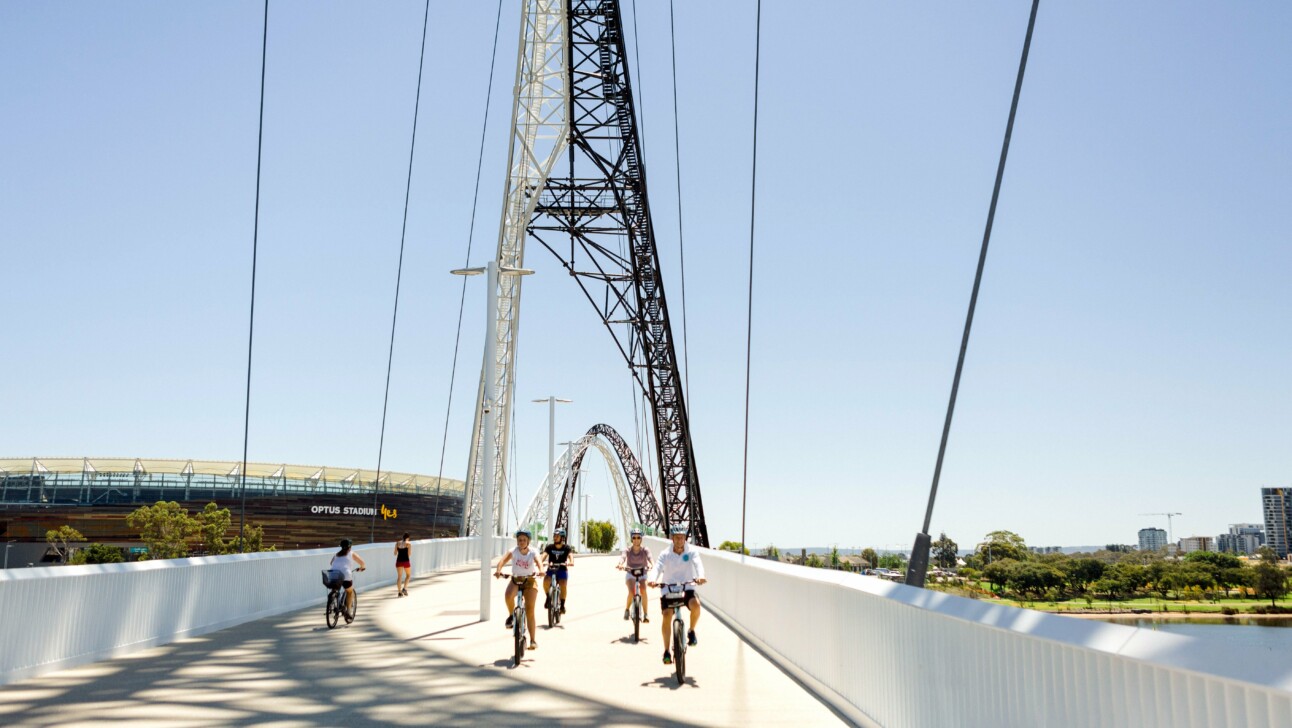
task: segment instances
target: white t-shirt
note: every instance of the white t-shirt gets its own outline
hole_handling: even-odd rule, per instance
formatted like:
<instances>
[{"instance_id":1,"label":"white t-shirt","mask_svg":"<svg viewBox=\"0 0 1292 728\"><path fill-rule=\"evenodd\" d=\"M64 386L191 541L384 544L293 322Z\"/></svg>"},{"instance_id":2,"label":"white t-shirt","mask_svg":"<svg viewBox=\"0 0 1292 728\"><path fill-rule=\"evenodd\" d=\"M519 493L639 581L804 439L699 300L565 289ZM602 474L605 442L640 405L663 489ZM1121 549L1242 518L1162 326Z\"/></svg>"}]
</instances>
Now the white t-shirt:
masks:
<instances>
[{"instance_id":1,"label":"white t-shirt","mask_svg":"<svg viewBox=\"0 0 1292 728\"><path fill-rule=\"evenodd\" d=\"M538 574L538 559L539 553L531 547L527 554L521 554L519 547L514 547L511 552L511 564L513 576L532 576Z\"/></svg>"},{"instance_id":2,"label":"white t-shirt","mask_svg":"<svg viewBox=\"0 0 1292 728\"><path fill-rule=\"evenodd\" d=\"M670 545L660 556L657 560L651 581L658 583L681 584L692 580L704 578L704 569L700 559L700 552L687 543L683 554L676 554Z\"/></svg>"},{"instance_id":3,"label":"white t-shirt","mask_svg":"<svg viewBox=\"0 0 1292 728\"><path fill-rule=\"evenodd\" d=\"M353 581L353 572L357 565L353 559L351 553L344 556L334 556L331 561L330 568L339 571L343 572L343 580L349 581Z\"/></svg>"}]
</instances>

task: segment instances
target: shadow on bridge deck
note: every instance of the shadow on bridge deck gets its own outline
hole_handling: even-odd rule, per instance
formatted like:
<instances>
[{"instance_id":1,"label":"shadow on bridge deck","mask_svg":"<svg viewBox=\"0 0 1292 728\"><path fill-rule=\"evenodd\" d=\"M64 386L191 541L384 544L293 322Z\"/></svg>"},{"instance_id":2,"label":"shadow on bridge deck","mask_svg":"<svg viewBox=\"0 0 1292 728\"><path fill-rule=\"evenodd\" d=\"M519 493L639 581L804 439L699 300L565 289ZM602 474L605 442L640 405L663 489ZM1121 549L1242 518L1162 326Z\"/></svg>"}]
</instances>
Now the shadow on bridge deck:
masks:
<instances>
[{"instance_id":1,"label":"shadow on bridge deck","mask_svg":"<svg viewBox=\"0 0 1292 728\"><path fill-rule=\"evenodd\" d=\"M651 609L653 623L643 626L644 644L630 644L622 617L622 578L609 558L584 558L575 570L570 613L556 631L539 627L539 647L514 669L510 660L510 633L502 628L501 582L495 584L494 623L478 623L478 570L443 573L415 580L409 598L396 598L392 586L364 593L356 623L328 631L323 621L322 594L318 608L249 623L242 626L0 688L0 722L10 725L63 725L104 721L144 724L317 726L326 725L491 725L518 723L582 726L785 724L839 724L837 716L708 615L701 624L702 645L692 655L689 683L679 688L659 658L658 609Z\"/></svg>"}]
</instances>

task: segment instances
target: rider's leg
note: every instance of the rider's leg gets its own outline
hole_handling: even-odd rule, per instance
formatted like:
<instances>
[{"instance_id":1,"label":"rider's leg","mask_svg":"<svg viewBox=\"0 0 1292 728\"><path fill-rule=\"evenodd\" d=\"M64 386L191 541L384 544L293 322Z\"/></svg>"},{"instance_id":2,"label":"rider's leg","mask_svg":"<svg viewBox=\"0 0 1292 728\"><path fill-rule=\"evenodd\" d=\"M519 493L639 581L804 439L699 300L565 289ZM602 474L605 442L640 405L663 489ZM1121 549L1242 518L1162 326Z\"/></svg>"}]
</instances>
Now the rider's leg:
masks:
<instances>
[{"instance_id":1,"label":"rider's leg","mask_svg":"<svg viewBox=\"0 0 1292 728\"><path fill-rule=\"evenodd\" d=\"M631 608L633 598L636 593L637 585L636 579L629 575L626 579L627 595L625 605L625 609Z\"/></svg>"},{"instance_id":2,"label":"rider's leg","mask_svg":"<svg viewBox=\"0 0 1292 728\"><path fill-rule=\"evenodd\" d=\"M346 612L352 614L353 614L355 594L353 587L348 587L346 590Z\"/></svg>"},{"instance_id":3,"label":"rider's leg","mask_svg":"<svg viewBox=\"0 0 1292 728\"><path fill-rule=\"evenodd\" d=\"M536 646L536 623L535 612L537 588L531 587L525 591L526 607L526 617L530 638L530 646Z\"/></svg>"},{"instance_id":4,"label":"rider's leg","mask_svg":"<svg viewBox=\"0 0 1292 728\"><path fill-rule=\"evenodd\" d=\"M505 600L507 607L508 616L515 610L515 597L517 589L517 585L513 582L509 581L505 593Z\"/></svg>"},{"instance_id":5,"label":"rider's leg","mask_svg":"<svg viewBox=\"0 0 1292 728\"><path fill-rule=\"evenodd\" d=\"M690 613L689 625L689 629L693 631L701 615L701 607L698 595L692 598L688 605Z\"/></svg>"},{"instance_id":6,"label":"rider's leg","mask_svg":"<svg viewBox=\"0 0 1292 728\"><path fill-rule=\"evenodd\" d=\"M561 574L558 572L557 580L560 589L562 602L567 601L568 591L568 574Z\"/></svg>"},{"instance_id":7,"label":"rider's leg","mask_svg":"<svg viewBox=\"0 0 1292 728\"><path fill-rule=\"evenodd\" d=\"M666 651L671 648L672 624L672 620L667 617L667 610L661 607L664 616L661 620L661 627L664 644Z\"/></svg>"},{"instance_id":8,"label":"rider's leg","mask_svg":"<svg viewBox=\"0 0 1292 728\"><path fill-rule=\"evenodd\" d=\"M545 609L550 607L550 593L552 577L550 573L544 577L543 584L543 591L545 595L544 607Z\"/></svg>"},{"instance_id":9,"label":"rider's leg","mask_svg":"<svg viewBox=\"0 0 1292 728\"><path fill-rule=\"evenodd\" d=\"M636 583L641 595L641 607L642 617L644 620L648 620L648 608L647 589L644 581L637 581Z\"/></svg>"}]
</instances>

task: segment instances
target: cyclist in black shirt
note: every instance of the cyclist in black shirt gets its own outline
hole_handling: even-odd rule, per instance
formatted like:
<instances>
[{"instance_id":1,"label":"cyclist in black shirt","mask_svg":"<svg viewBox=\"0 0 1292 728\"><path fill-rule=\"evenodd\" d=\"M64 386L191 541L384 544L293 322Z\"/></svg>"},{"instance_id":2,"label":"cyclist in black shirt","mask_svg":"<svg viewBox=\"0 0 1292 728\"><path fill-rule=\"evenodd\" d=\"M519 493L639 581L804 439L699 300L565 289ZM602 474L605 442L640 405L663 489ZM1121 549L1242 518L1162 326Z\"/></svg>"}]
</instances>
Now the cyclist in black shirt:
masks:
<instances>
[{"instance_id":1,"label":"cyclist in black shirt","mask_svg":"<svg viewBox=\"0 0 1292 728\"><path fill-rule=\"evenodd\" d=\"M568 599L568 567L573 564L573 550L566 540L565 529L556 529L553 536L553 541L544 547L544 551L548 566L544 580L544 594L549 593L552 576L556 576L561 593L561 613L565 613ZM550 607L550 598L545 598L544 608Z\"/></svg>"}]
</instances>

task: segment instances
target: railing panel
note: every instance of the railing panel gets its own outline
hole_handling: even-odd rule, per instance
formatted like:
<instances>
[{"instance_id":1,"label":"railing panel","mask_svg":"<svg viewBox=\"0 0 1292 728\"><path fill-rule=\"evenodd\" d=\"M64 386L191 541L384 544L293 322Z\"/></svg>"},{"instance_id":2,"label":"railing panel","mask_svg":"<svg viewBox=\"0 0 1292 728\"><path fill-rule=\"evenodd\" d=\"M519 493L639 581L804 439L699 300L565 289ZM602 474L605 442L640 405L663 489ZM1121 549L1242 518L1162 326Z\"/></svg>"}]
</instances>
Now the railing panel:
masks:
<instances>
[{"instance_id":1,"label":"railing panel","mask_svg":"<svg viewBox=\"0 0 1292 728\"><path fill-rule=\"evenodd\" d=\"M1 570L0 578L0 684L114 656L297 609L318 606L321 620L326 593L319 573L328 566L334 548L108 564ZM415 576L479 561L478 537L413 541L411 556ZM365 560L368 569L357 577L355 587L361 591L395 583L394 543L358 545L353 549ZM490 559L506 551L512 540L496 538Z\"/></svg>"},{"instance_id":2,"label":"railing panel","mask_svg":"<svg viewBox=\"0 0 1292 728\"><path fill-rule=\"evenodd\" d=\"M1238 728L1254 727L1284 728L1292 724L1292 659L1243 649L1221 640L1210 640L1006 607L847 573L801 567L704 549L702 553L709 583L699 589L706 606L857 723L888 726L1112 726ZM670 547L666 540L649 538L656 553Z\"/></svg>"}]
</instances>

